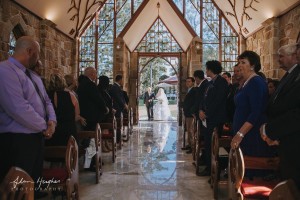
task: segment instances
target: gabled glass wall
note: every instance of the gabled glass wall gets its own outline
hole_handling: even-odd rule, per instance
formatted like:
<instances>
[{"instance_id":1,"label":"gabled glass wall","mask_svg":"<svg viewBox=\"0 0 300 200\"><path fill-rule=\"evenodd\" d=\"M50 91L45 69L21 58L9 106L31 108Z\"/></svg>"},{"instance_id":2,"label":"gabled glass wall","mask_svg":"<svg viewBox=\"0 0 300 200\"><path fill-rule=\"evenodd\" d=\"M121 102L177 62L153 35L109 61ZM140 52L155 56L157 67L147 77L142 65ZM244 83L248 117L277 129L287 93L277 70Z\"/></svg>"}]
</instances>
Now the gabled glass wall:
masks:
<instances>
[{"instance_id":1,"label":"gabled glass wall","mask_svg":"<svg viewBox=\"0 0 300 200\"><path fill-rule=\"evenodd\" d=\"M188 22L194 30L199 37L202 38L203 44L203 65L209 60L218 60L222 62L223 70L226 71L232 72L238 55L238 35L227 22L224 17L217 8L211 0L173 0L173 1L181 12L183 16Z\"/></svg>"}]
</instances>

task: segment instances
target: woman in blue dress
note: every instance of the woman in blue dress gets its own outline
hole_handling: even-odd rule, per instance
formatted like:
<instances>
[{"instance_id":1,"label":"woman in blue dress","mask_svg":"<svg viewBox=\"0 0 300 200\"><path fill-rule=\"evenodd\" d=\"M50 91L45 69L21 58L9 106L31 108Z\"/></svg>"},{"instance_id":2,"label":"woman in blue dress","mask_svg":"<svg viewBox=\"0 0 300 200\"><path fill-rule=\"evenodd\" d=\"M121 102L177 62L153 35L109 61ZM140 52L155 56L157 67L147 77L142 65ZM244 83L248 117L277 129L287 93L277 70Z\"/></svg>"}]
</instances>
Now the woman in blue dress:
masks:
<instances>
[{"instance_id":1,"label":"woman in blue dress","mask_svg":"<svg viewBox=\"0 0 300 200\"><path fill-rule=\"evenodd\" d=\"M263 157L270 156L274 155L274 150L270 147L261 139L259 129L262 124L265 123L266 119L265 111L267 103L268 97L268 90L266 81L256 74L261 68L260 59L259 55L252 51L244 51L238 58L238 66L240 69L241 76L243 80L243 83L240 88L236 94L234 99L236 108L235 110L233 122L233 130L235 134L232 140L231 145L232 148L240 147L244 155L253 156Z\"/></svg>"}]
</instances>

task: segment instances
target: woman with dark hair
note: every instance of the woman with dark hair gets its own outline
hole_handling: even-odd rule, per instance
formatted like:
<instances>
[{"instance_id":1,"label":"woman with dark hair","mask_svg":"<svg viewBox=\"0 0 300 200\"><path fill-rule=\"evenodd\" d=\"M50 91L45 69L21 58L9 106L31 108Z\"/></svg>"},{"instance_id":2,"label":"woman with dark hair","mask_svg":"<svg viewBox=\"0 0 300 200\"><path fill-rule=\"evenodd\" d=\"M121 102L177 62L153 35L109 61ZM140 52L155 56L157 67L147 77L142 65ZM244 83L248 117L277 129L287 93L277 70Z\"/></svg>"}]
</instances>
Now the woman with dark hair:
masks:
<instances>
[{"instance_id":1,"label":"woman with dark hair","mask_svg":"<svg viewBox=\"0 0 300 200\"><path fill-rule=\"evenodd\" d=\"M109 110L109 114L105 115L101 122L108 122L106 121L110 119L108 118L112 118L113 112L113 102L111 97L108 92L109 88L109 79L108 77L103 75L104 76L99 76L98 80L99 80L98 86L97 86L101 96L102 96L105 102L106 106Z\"/></svg>"},{"instance_id":2,"label":"woman with dark hair","mask_svg":"<svg viewBox=\"0 0 300 200\"><path fill-rule=\"evenodd\" d=\"M242 81L243 83L235 96L235 105L236 107L234 115L233 124L233 130L235 134L232 140L231 145L232 148L237 148L239 145L244 155L265 157L263 156L270 156L274 154L273 150L260 138L259 128L266 120L265 110L266 108L268 97L268 90L266 82L262 77L257 74L261 68L260 58L259 55L252 51L246 51L238 56L238 60Z\"/></svg>"},{"instance_id":3,"label":"woman with dark hair","mask_svg":"<svg viewBox=\"0 0 300 200\"><path fill-rule=\"evenodd\" d=\"M200 118L204 127L203 129L203 133L205 144L205 150L204 154L205 158L205 163L207 167L203 171L198 173L197 169L197 175L202 176L209 176L211 168L211 143L212 135L214 128L222 129L223 125L226 120L226 102L228 91L228 83L220 74L222 70L221 62L214 60L206 62L206 72L207 76L211 78L211 81L207 83L207 88L205 89L204 96L202 102L200 106L199 118Z\"/></svg>"},{"instance_id":4,"label":"woman with dark hair","mask_svg":"<svg viewBox=\"0 0 300 200\"><path fill-rule=\"evenodd\" d=\"M268 91L269 97L272 96L272 95L275 91L279 84L279 80L276 80L272 79L268 81Z\"/></svg>"}]
</instances>

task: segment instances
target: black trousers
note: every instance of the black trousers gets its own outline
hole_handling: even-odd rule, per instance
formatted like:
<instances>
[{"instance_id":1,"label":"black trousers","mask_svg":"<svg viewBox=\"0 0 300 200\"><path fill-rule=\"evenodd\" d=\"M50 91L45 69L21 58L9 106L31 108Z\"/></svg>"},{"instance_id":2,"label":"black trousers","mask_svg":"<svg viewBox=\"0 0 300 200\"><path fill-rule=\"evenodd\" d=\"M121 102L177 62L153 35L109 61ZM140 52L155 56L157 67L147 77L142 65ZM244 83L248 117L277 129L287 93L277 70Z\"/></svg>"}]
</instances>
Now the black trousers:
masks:
<instances>
[{"instance_id":1,"label":"black trousers","mask_svg":"<svg viewBox=\"0 0 300 200\"><path fill-rule=\"evenodd\" d=\"M149 120L153 118L153 106L146 106L147 110L148 118Z\"/></svg>"},{"instance_id":2,"label":"black trousers","mask_svg":"<svg viewBox=\"0 0 300 200\"><path fill-rule=\"evenodd\" d=\"M1 183L11 167L14 166L21 168L27 172L32 178L36 182L39 177L41 177L43 166L44 141L44 137L42 133L25 134L23 133L0 133L0 181Z\"/></svg>"}]
</instances>

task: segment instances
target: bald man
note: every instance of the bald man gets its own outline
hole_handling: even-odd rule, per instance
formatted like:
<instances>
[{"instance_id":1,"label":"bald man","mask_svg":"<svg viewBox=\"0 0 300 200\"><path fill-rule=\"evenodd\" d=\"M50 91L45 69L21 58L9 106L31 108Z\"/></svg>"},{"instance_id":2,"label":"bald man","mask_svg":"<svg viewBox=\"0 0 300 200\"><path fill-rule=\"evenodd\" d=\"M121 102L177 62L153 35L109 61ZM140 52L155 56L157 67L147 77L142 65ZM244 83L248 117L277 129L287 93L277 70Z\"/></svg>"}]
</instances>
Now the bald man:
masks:
<instances>
[{"instance_id":1,"label":"bald man","mask_svg":"<svg viewBox=\"0 0 300 200\"><path fill-rule=\"evenodd\" d=\"M108 114L109 110L106 106L105 102L103 98L98 90L95 82L97 78L97 73L95 68L91 67L87 67L84 72L84 76L82 77L77 90L79 100L80 110L81 116L85 118L87 124L82 128L85 130L90 131L94 131L97 123L102 121L106 114Z\"/></svg>"},{"instance_id":2,"label":"bald man","mask_svg":"<svg viewBox=\"0 0 300 200\"><path fill-rule=\"evenodd\" d=\"M48 97L43 84L39 76L32 71L37 64L39 58L40 48L39 44L29 36L25 36L18 39L16 43L15 53L7 60L0 63L0 152L0 183L11 166L16 166L22 168L36 181L40 177L42 168L43 156L44 139L51 138L54 132L56 123L56 116L51 101Z\"/></svg>"}]
</instances>

